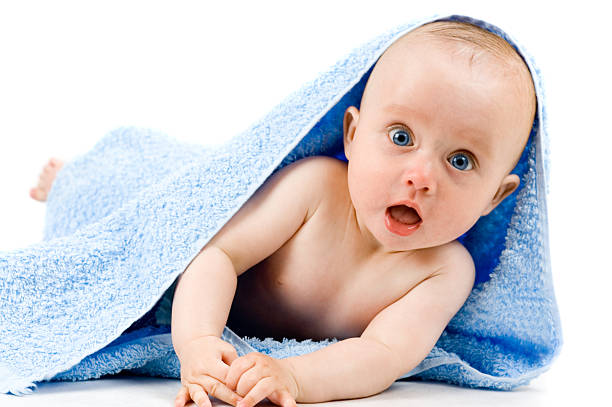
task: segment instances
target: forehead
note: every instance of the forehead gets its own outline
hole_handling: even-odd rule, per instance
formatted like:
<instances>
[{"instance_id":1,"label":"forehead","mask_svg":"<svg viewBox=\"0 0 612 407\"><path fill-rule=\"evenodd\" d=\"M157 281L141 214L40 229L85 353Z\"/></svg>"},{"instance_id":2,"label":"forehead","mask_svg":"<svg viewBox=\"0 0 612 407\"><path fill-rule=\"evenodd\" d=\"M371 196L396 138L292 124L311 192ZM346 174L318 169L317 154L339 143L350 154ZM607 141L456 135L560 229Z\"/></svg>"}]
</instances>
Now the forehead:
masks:
<instances>
[{"instance_id":1,"label":"forehead","mask_svg":"<svg viewBox=\"0 0 612 407\"><path fill-rule=\"evenodd\" d=\"M507 88L507 92L517 100L524 123L530 130L536 110L535 91L529 69L519 55L508 45L512 55L492 52L488 49L479 47L471 43L428 35L418 32L411 32L397 39L383 54L377 63L373 72L375 82L387 79L392 87L410 84L409 80L420 70L424 78L437 76L437 80L449 79L468 83L473 87L481 86L484 94L491 84L502 85Z\"/></svg>"},{"instance_id":2,"label":"forehead","mask_svg":"<svg viewBox=\"0 0 612 407\"><path fill-rule=\"evenodd\" d=\"M463 121L470 121L474 113L491 115L498 108L502 100L506 103L515 103L513 96L518 96L514 90L515 77L506 75L491 61L482 60L476 65L468 55L453 54L441 47L425 46L421 44L415 44L398 53L391 54L373 73L375 76L373 86L378 105L396 111L404 106L404 110L417 109L429 120L439 119L441 115Z\"/></svg>"},{"instance_id":3,"label":"forehead","mask_svg":"<svg viewBox=\"0 0 612 407\"><path fill-rule=\"evenodd\" d=\"M490 53L456 41L419 35L400 38L386 50L378 61L372 74L376 81L391 82L396 86L406 83L410 76L419 73L427 74L422 78L437 76L439 81L447 77L460 78L473 84L502 79L513 84L517 84L516 70L514 65Z\"/></svg>"},{"instance_id":4,"label":"forehead","mask_svg":"<svg viewBox=\"0 0 612 407\"><path fill-rule=\"evenodd\" d=\"M522 131L528 115L526 111L523 96L516 85L517 75L504 69L498 60L481 56L475 61L470 53L462 53L448 44L431 41L409 41L394 49L389 48L374 68L362 100L361 112L365 120L373 120L383 123L400 122L407 125L418 136L433 132L444 136L446 140L458 140L475 154L494 156L500 158L522 152L522 133L529 133L529 129Z\"/></svg>"},{"instance_id":5,"label":"forehead","mask_svg":"<svg viewBox=\"0 0 612 407\"><path fill-rule=\"evenodd\" d=\"M524 97L535 98L530 72L518 54L512 50L512 55L493 52L487 48L463 41L434 36L430 34L417 31L408 33L395 41L383 54L377 63L372 74L374 82L391 81L395 87L407 80L406 74L413 75L415 70L427 73L431 76L436 75L440 78L453 76L456 80L461 76L463 81L468 81L473 85L479 83L486 85L489 81L501 81L513 88L514 92L522 93Z\"/></svg>"}]
</instances>

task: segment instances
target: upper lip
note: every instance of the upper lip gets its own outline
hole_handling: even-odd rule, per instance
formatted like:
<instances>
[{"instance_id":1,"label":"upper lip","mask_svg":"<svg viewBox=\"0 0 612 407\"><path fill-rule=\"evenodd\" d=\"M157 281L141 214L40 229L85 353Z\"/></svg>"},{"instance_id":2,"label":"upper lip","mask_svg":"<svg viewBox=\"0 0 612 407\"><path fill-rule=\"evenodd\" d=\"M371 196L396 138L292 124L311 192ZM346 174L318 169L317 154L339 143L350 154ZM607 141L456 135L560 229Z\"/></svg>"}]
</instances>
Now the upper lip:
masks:
<instances>
[{"instance_id":1,"label":"upper lip","mask_svg":"<svg viewBox=\"0 0 612 407\"><path fill-rule=\"evenodd\" d=\"M391 205L388 207L403 205L413 208L417 213L422 222L423 218L419 206L414 202L409 200L402 200Z\"/></svg>"}]
</instances>

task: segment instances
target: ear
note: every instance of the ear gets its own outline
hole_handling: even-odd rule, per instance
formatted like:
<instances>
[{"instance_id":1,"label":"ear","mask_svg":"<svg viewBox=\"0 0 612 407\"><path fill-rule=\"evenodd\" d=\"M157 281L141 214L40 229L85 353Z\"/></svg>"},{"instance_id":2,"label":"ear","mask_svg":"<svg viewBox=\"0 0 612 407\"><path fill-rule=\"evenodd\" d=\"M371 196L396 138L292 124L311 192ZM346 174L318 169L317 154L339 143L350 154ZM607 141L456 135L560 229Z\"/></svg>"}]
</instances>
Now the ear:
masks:
<instances>
[{"instance_id":1,"label":"ear","mask_svg":"<svg viewBox=\"0 0 612 407\"><path fill-rule=\"evenodd\" d=\"M350 160L350 146L354 139L356 129L359 118L359 111L355 106L351 106L346 109L344 116L343 123L343 134L344 148L345 156Z\"/></svg>"},{"instance_id":2,"label":"ear","mask_svg":"<svg viewBox=\"0 0 612 407\"><path fill-rule=\"evenodd\" d=\"M497 191L492 200L489 204L485 209L481 216L487 215L500 203L515 190L516 190L520 183L519 177L515 174L508 174L502 181Z\"/></svg>"}]
</instances>

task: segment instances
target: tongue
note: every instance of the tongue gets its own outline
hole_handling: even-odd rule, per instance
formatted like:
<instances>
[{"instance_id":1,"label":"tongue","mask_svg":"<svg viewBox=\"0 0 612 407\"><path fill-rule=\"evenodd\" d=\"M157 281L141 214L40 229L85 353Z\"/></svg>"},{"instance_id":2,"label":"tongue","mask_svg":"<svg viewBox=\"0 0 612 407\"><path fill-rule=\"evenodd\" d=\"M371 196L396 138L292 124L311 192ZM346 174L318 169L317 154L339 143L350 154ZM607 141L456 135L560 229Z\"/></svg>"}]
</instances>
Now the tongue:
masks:
<instances>
[{"instance_id":1,"label":"tongue","mask_svg":"<svg viewBox=\"0 0 612 407\"><path fill-rule=\"evenodd\" d=\"M394 206L390 208L390 213L393 218L402 223L407 224L414 224L420 221L421 219L417 213L413 208L408 207L404 205L397 205L399 206Z\"/></svg>"}]
</instances>

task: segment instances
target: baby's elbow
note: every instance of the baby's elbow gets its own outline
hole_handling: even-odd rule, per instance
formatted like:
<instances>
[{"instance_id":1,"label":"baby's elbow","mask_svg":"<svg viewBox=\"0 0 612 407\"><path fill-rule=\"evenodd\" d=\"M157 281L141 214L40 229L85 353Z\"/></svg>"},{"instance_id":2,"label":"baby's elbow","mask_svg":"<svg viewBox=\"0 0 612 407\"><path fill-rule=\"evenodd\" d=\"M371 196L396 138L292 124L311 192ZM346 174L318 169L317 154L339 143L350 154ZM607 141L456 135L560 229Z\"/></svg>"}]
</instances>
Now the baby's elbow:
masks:
<instances>
[{"instance_id":1,"label":"baby's elbow","mask_svg":"<svg viewBox=\"0 0 612 407\"><path fill-rule=\"evenodd\" d=\"M403 375L404 364L401 357L393 348L382 341L371 338L367 338L361 337L361 339L369 342L369 345L375 347L378 354L377 358L380 362L380 367L373 370L384 379L381 381L381 385L385 387L379 391L383 391L392 385L397 379Z\"/></svg>"}]
</instances>

